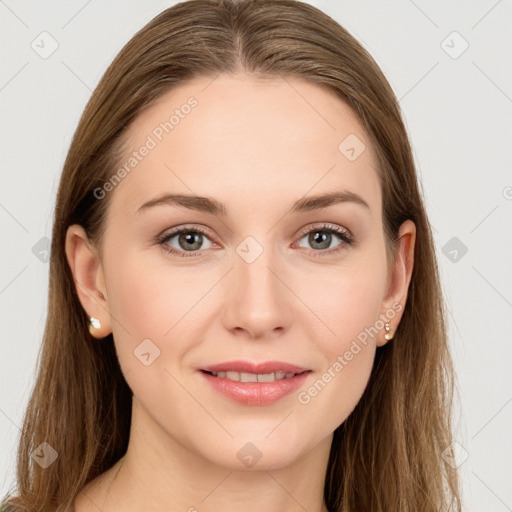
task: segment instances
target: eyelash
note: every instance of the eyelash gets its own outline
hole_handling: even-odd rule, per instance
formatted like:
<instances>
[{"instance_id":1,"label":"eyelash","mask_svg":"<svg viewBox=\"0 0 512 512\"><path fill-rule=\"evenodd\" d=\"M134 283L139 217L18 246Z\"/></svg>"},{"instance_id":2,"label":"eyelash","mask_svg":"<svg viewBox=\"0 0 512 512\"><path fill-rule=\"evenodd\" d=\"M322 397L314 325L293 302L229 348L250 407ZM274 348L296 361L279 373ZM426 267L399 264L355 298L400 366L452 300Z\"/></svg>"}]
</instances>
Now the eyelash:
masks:
<instances>
[{"instance_id":1,"label":"eyelash","mask_svg":"<svg viewBox=\"0 0 512 512\"><path fill-rule=\"evenodd\" d=\"M304 236L314 232L325 232L336 235L341 239L342 243L333 249L319 250L307 249L308 253L314 256L322 256L336 253L343 249L344 245L353 246L356 244L355 238L346 230L334 225L324 224L320 226L315 226L301 233L299 237L300 241ZM189 227L186 226L176 229L162 236L157 238L157 241L166 252L182 257L197 257L202 250L192 251L178 251L170 247L167 242L176 236L185 233L198 233L208 238L208 234L202 229L198 227Z\"/></svg>"}]
</instances>

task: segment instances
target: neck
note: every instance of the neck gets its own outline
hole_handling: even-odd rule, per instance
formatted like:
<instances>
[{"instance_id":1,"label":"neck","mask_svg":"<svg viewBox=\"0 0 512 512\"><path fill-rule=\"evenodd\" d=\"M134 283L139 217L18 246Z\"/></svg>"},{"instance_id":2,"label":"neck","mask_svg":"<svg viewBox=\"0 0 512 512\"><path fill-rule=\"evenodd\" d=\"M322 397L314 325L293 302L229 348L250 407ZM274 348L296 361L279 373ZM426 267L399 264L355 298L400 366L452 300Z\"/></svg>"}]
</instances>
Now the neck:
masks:
<instances>
[{"instance_id":1,"label":"neck","mask_svg":"<svg viewBox=\"0 0 512 512\"><path fill-rule=\"evenodd\" d=\"M237 512L242 509L247 512L304 512L328 512L323 499L324 484L332 436L321 441L297 460L291 453L287 464L277 463L262 469L239 469L221 466L197 453L150 422L149 418L140 406L136 408L134 400L129 446L125 456L109 470L93 496L91 492L84 493L104 512L133 512L145 509L164 510L171 512L205 512L221 510L225 512ZM83 512L77 505L76 512Z\"/></svg>"}]
</instances>

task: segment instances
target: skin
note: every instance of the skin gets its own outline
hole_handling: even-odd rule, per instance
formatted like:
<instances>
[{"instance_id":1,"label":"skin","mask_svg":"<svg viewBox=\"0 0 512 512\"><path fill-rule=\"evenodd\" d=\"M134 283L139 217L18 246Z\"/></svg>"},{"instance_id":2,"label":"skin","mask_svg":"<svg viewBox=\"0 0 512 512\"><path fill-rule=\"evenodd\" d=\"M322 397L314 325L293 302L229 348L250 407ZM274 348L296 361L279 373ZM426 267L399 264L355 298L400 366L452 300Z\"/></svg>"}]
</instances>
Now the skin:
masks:
<instances>
[{"instance_id":1,"label":"skin","mask_svg":"<svg viewBox=\"0 0 512 512\"><path fill-rule=\"evenodd\" d=\"M156 510L181 511L326 511L323 490L333 431L347 418L364 393L377 348L387 343L382 328L308 404L300 404L297 391L268 406L238 405L213 389L196 369L229 360L284 361L312 369L301 389L306 391L350 346L354 339L395 305L405 305L413 264L415 226L410 220L403 223L394 259L387 262L381 211L382 201L374 151L366 133L350 108L332 93L304 80L220 74L217 78L198 78L169 92L134 121L127 134L127 155L141 146L152 131L192 95L199 103L111 192L106 231L101 247L93 247L80 225L69 226L65 249L81 302L88 315L100 319L102 326L92 333L98 340L112 332L120 364L134 395L131 432L127 454L112 468L88 484L76 498L76 512ZM183 225L201 227L208 232L194 258L166 253L155 238ZM226 205L226 217L165 204L137 212L140 206L166 192L212 197ZM294 213L289 210L297 199L344 189L360 195L370 208L349 201L318 210ZM352 247L333 235L327 250L307 234L324 222L350 231L358 243ZM367 147L355 161L349 161L337 148L348 134L355 134ZM147 367L133 354L136 347L147 337L159 348L161 354ZM250 264L235 249L250 235L264 248L262 254ZM250 441L263 455L250 469L240 462L236 453ZM166 244L189 255L176 236ZM392 331L396 329L404 308L391 319Z\"/></svg>"}]
</instances>

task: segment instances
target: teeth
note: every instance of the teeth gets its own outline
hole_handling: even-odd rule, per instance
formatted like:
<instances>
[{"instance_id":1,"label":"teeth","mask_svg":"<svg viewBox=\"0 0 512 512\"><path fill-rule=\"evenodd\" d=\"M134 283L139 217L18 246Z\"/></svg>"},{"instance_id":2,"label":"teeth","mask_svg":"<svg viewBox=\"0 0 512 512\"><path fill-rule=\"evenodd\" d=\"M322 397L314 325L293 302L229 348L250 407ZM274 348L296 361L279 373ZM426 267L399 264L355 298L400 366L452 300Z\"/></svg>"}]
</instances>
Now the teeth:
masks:
<instances>
[{"instance_id":1,"label":"teeth","mask_svg":"<svg viewBox=\"0 0 512 512\"><path fill-rule=\"evenodd\" d=\"M222 378L226 378L229 380L240 382L273 382L276 380L281 380L287 378L291 378L297 374L293 373L287 373L279 371L278 372L263 374L257 374L242 372L226 371L228 372L211 372L214 376Z\"/></svg>"}]
</instances>

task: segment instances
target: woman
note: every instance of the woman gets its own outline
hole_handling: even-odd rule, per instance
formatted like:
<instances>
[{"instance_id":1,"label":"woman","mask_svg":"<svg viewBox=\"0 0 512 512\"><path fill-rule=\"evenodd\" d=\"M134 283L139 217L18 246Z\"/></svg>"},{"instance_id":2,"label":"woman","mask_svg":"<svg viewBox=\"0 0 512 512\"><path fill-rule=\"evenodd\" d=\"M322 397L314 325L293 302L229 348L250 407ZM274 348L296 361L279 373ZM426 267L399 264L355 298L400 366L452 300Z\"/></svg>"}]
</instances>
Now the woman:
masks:
<instances>
[{"instance_id":1,"label":"woman","mask_svg":"<svg viewBox=\"0 0 512 512\"><path fill-rule=\"evenodd\" d=\"M457 474L446 461L453 452L450 418L453 371L447 345L443 304L431 232L421 196L409 142L394 93L373 59L339 24L312 6L291 0L267 1L190 0L163 11L128 42L106 72L83 113L65 163L57 199L50 267L49 308L39 372L26 414L18 455L18 492L4 503L11 510L67 511L198 510L422 511L461 510Z\"/></svg>"}]
</instances>

